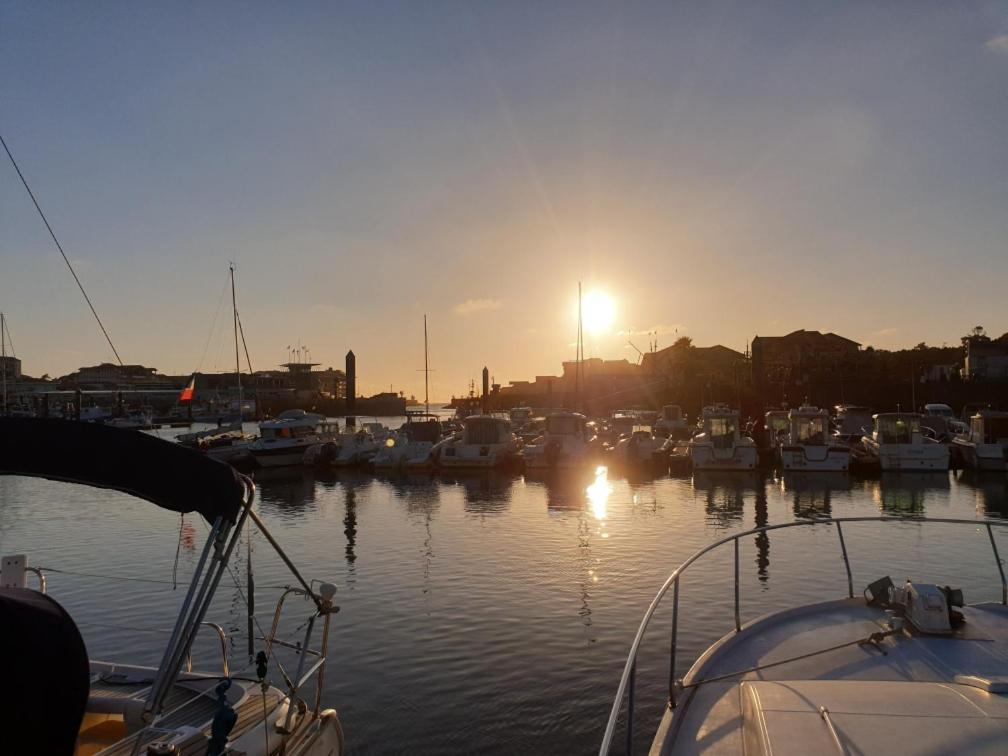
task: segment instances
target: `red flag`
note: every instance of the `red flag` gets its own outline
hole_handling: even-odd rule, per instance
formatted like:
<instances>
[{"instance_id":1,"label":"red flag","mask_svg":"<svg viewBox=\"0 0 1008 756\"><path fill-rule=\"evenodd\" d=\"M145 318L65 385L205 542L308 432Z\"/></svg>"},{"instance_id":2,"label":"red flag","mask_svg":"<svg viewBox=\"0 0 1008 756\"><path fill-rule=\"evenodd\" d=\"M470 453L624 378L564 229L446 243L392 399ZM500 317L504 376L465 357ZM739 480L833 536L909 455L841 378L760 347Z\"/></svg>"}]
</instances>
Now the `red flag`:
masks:
<instances>
[{"instance_id":1,"label":"red flag","mask_svg":"<svg viewBox=\"0 0 1008 756\"><path fill-rule=\"evenodd\" d=\"M179 402L188 402L192 400L194 391L195 375L193 375L190 381L182 391L178 399Z\"/></svg>"}]
</instances>

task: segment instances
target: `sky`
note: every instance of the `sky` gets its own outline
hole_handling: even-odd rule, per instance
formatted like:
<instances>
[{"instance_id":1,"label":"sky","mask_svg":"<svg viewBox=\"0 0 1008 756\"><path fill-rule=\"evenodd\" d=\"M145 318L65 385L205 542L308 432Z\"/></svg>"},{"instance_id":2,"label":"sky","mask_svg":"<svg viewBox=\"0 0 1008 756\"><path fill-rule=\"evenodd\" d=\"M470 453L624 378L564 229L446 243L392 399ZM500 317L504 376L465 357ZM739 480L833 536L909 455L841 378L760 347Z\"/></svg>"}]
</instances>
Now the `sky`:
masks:
<instances>
[{"instance_id":1,"label":"sky","mask_svg":"<svg viewBox=\"0 0 1008 756\"><path fill-rule=\"evenodd\" d=\"M686 334L699 346L719 343L743 351L751 337L818 328L882 348L957 342L974 324L1000 335L1008 324L1008 2L593 2L57 3L0 1L0 129L124 359L174 374L234 369L227 264L235 262L238 305L253 367L267 370L287 361L290 345L307 344L312 361L341 368L347 349L355 350L361 391L400 390L423 397L423 315L429 320L432 399L463 393L485 364L498 383L555 373L575 353L577 284L610 297L615 316L585 335L586 355L636 360L656 331L659 348ZM0 302L25 373L58 375L114 358L11 165L0 161Z\"/></svg>"}]
</instances>

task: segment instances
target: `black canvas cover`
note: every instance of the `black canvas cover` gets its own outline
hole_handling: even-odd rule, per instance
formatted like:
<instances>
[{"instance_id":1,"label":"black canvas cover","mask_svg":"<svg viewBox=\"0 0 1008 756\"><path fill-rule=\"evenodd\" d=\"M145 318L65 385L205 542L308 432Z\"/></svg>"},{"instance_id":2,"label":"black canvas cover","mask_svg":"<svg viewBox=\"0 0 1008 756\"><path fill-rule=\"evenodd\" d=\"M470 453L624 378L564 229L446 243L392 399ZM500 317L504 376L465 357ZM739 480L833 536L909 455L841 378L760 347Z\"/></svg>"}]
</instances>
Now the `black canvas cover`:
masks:
<instances>
[{"instance_id":1,"label":"black canvas cover","mask_svg":"<svg viewBox=\"0 0 1008 756\"><path fill-rule=\"evenodd\" d=\"M237 472L227 465L207 457L200 452L141 432L61 419L0 418L0 474L32 476L118 490L152 502L161 507L181 513L197 511L211 524L219 515L234 523L243 501L244 487Z\"/></svg>"},{"instance_id":2,"label":"black canvas cover","mask_svg":"<svg viewBox=\"0 0 1008 756\"><path fill-rule=\"evenodd\" d=\"M0 752L14 754L50 754L57 756L73 754L78 733L88 701L90 673L85 645L73 620L55 600L38 592L22 589L0 589L0 632L6 652L4 657L5 683L0 690Z\"/></svg>"}]
</instances>

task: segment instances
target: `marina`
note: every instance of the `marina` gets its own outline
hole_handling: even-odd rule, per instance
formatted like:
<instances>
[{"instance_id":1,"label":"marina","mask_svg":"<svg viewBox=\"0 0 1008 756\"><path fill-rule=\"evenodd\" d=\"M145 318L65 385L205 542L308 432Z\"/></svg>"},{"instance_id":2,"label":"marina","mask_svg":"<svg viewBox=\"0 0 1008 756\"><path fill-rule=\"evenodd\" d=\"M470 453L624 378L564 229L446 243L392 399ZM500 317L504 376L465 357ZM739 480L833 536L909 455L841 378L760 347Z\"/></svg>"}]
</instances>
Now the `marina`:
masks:
<instances>
[{"instance_id":1,"label":"marina","mask_svg":"<svg viewBox=\"0 0 1008 756\"><path fill-rule=\"evenodd\" d=\"M323 700L338 711L351 753L415 750L435 752L597 752L631 639L649 602L674 566L712 542L757 528L824 517L897 517L883 529L867 522L844 527L856 587L887 574L962 586L971 601L1001 599L1001 586L983 519L1008 517L1005 476L969 472L862 476L831 473L698 473L692 477L640 471L625 474L596 469L556 476L515 473L372 474L364 471L297 467L256 470L257 509L275 537L293 551L305 575L323 576L337 587ZM155 665L184 581L194 570L205 528L198 516L161 513L122 494L27 478L2 476L2 551L22 553L46 575L47 589L75 617L92 658L120 657L127 637L129 664ZM741 622L780 609L847 596L847 584L834 530L816 525L801 539L788 530L753 533L740 539ZM731 550L727 559L697 562L680 599L679 668L684 672L734 621ZM640 649L635 710L637 750L646 750L659 725L668 683L669 613L661 613ZM233 577L226 574L210 610L227 633L232 670L246 663L243 544L239 543ZM284 564L266 556L266 542L252 533L257 592L274 591L286 583ZM220 665L220 645L210 633L196 638L193 669ZM94 535L70 541L60 535L68 518L97 525ZM923 518L957 518L977 523L934 530ZM299 629L300 620L281 621L281 638ZM269 624L272 606L256 606L260 623ZM1003 527L994 531L1002 555L1008 547ZM173 589L173 554L181 550Z\"/></svg>"}]
</instances>

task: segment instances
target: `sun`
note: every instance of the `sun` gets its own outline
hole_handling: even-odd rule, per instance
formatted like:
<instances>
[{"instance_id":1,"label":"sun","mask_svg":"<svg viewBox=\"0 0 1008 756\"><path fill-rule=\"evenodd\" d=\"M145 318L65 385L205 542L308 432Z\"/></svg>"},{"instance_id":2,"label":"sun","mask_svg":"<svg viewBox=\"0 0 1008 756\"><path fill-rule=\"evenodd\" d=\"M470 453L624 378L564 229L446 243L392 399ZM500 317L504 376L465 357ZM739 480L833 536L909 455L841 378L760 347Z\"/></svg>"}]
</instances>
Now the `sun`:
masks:
<instances>
[{"instance_id":1,"label":"sun","mask_svg":"<svg viewBox=\"0 0 1008 756\"><path fill-rule=\"evenodd\" d=\"M584 295L581 307L583 328L592 335L599 335L607 332L611 329L614 322L616 311L615 302L611 296L599 290L591 290Z\"/></svg>"}]
</instances>

